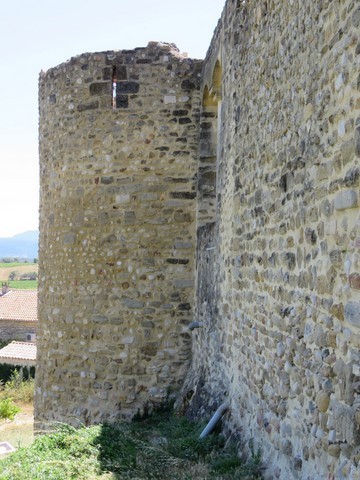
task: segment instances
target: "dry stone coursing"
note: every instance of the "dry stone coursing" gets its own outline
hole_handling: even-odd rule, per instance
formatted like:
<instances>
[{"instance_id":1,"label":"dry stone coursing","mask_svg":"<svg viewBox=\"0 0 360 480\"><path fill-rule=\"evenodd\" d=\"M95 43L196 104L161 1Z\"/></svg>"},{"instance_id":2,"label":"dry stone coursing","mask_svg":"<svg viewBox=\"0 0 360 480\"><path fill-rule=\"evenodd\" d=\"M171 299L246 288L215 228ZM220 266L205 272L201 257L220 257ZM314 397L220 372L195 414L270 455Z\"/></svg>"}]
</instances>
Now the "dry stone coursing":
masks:
<instances>
[{"instance_id":1,"label":"dry stone coursing","mask_svg":"<svg viewBox=\"0 0 360 480\"><path fill-rule=\"evenodd\" d=\"M36 419L39 429L53 420L85 424L131 416L148 401L160 402L181 385L189 364L190 338L187 327L192 317L194 260L197 134L200 103L199 84L202 62L189 59L179 53L174 45L153 43L144 48L81 55L40 75L40 157L41 167L39 329L38 342L39 349L36 396Z\"/></svg>"},{"instance_id":2,"label":"dry stone coursing","mask_svg":"<svg viewBox=\"0 0 360 480\"><path fill-rule=\"evenodd\" d=\"M82 55L40 76L41 235L40 240L40 332L35 415L39 425L54 420L89 423L131 415L146 402L165 398L168 387L179 388L188 369L190 341L187 325L194 317L203 326L192 331L192 363L183 386L182 408L194 416L208 416L226 399L231 406L225 416L226 433L240 439L245 451L261 449L267 478L322 479L359 479L360 375L360 180L359 4L352 0L227 1L203 66L200 95L198 88L200 63L184 58L170 45L151 44L145 49Z\"/></svg>"},{"instance_id":3,"label":"dry stone coursing","mask_svg":"<svg viewBox=\"0 0 360 480\"><path fill-rule=\"evenodd\" d=\"M321 479L328 478L359 478L360 310L359 273L360 269L359 148L360 105L359 82L359 3L352 1L232 1L228 0L205 61L202 80L203 101L202 120L210 102L217 112L217 129L207 139L212 144L217 141L216 192L216 213L198 230L197 257L196 305L196 317L206 326L193 332L193 363L184 388L184 403L190 415L210 415L226 398L230 403L230 411L225 418L228 431L256 450L261 449L269 478ZM221 93L213 91L217 72L221 71ZM207 148L200 144L200 167L201 153Z\"/></svg>"},{"instance_id":4,"label":"dry stone coursing","mask_svg":"<svg viewBox=\"0 0 360 480\"><path fill-rule=\"evenodd\" d=\"M30 335L36 336L37 322L22 321L0 320L0 341L7 341L11 340L24 341L22 342L29 341Z\"/></svg>"}]
</instances>

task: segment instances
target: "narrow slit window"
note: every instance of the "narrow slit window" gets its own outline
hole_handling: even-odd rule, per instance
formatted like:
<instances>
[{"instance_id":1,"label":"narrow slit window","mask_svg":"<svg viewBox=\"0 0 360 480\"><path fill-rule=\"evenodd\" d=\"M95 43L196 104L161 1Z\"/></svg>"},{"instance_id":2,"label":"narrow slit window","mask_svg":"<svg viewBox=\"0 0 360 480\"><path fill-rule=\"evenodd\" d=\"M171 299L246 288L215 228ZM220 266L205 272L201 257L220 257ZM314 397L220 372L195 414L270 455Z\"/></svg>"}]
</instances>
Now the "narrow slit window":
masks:
<instances>
[{"instance_id":1,"label":"narrow slit window","mask_svg":"<svg viewBox=\"0 0 360 480\"><path fill-rule=\"evenodd\" d=\"M112 75L112 105L113 109L116 109L116 104L117 86L117 73L116 66L113 66Z\"/></svg>"}]
</instances>

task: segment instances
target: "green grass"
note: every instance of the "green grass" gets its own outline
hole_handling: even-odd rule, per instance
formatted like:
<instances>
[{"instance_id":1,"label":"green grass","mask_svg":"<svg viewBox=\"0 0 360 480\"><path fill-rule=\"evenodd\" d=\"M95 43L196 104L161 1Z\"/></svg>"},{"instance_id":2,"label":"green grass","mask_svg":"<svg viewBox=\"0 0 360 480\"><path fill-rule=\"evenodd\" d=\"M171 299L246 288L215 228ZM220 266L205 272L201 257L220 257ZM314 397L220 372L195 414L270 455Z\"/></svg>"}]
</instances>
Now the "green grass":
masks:
<instances>
[{"instance_id":1,"label":"green grass","mask_svg":"<svg viewBox=\"0 0 360 480\"><path fill-rule=\"evenodd\" d=\"M8 282L10 288L13 289L21 289L36 290L38 287L38 281L36 280L16 280Z\"/></svg>"},{"instance_id":2,"label":"green grass","mask_svg":"<svg viewBox=\"0 0 360 480\"><path fill-rule=\"evenodd\" d=\"M159 413L142 420L119 424L115 426L103 425L77 429L62 424L54 433L37 437L30 447L20 449L0 462L0 480L64 480L68 479L87 480L97 479L140 480L201 480L210 479L214 480L261 479L258 459L247 465L242 464L233 450L225 449L221 437L217 434L213 434L201 441L198 438L202 425L192 423L167 411Z\"/></svg>"}]
</instances>

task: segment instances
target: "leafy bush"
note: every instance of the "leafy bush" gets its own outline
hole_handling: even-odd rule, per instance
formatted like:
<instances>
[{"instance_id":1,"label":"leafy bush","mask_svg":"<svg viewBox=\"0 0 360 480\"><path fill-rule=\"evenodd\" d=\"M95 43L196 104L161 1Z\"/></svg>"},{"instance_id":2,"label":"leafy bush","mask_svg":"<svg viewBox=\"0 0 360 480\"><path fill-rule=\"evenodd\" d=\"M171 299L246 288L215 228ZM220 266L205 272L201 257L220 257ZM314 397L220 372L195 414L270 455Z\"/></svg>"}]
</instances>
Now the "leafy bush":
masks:
<instances>
[{"instance_id":1,"label":"leafy bush","mask_svg":"<svg viewBox=\"0 0 360 480\"><path fill-rule=\"evenodd\" d=\"M23 380L27 380L35 377L35 365L24 369L18 366L15 366L11 364L0 364L0 382L5 383L12 379L13 375L14 375L14 371L22 371ZM13 340L11 340L0 342L0 348L2 348L9 344ZM1 386L0 389L1 391Z\"/></svg>"},{"instance_id":2,"label":"leafy bush","mask_svg":"<svg viewBox=\"0 0 360 480\"><path fill-rule=\"evenodd\" d=\"M11 390L20 388L24 380L23 375L19 370L15 369L14 370L10 378L6 384L6 389Z\"/></svg>"},{"instance_id":3,"label":"leafy bush","mask_svg":"<svg viewBox=\"0 0 360 480\"><path fill-rule=\"evenodd\" d=\"M10 379L13 373L14 367L13 365L7 364L0 364L0 380L1 384L4 384ZM7 344L12 343L9 341L2 341L4 342L0 342L0 348L4 348ZM0 390L1 392L2 388L0 384Z\"/></svg>"},{"instance_id":4,"label":"leafy bush","mask_svg":"<svg viewBox=\"0 0 360 480\"><path fill-rule=\"evenodd\" d=\"M16 279L18 275L16 271L11 271L8 277L8 280L11 281L16 280Z\"/></svg>"},{"instance_id":5,"label":"leafy bush","mask_svg":"<svg viewBox=\"0 0 360 480\"><path fill-rule=\"evenodd\" d=\"M5 398L0 400L0 418L13 420L15 416L20 410L20 408L12 402L10 398Z\"/></svg>"},{"instance_id":6,"label":"leafy bush","mask_svg":"<svg viewBox=\"0 0 360 480\"><path fill-rule=\"evenodd\" d=\"M32 403L34 398L34 379L32 378L25 379L21 371L15 369L12 374L9 380L2 387L2 391L0 391L0 398L9 398L16 402L28 403Z\"/></svg>"}]
</instances>

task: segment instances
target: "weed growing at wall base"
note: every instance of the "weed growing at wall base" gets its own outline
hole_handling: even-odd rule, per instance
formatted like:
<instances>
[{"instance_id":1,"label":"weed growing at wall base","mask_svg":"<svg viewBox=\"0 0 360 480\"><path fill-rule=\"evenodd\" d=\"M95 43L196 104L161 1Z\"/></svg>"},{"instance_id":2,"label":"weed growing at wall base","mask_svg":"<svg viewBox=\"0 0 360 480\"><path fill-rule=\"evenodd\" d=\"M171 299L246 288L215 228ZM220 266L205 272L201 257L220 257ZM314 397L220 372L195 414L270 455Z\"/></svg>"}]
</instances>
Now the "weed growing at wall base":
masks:
<instances>
[{"instance_id":1,"label":"weed growing at wall base","mask_svg":"<svg viewBox=\"0 0 360 480\"><path fill-rule=\"evenodd\" d=\"M0 480L33 480L37 479L56 480L74 479L81 480L103 479L172 480L214 479L221 480L253 480L261 478L259 464L255 462L245 465L238 459L235 452L224 448L222 438L215 434L200 442L198 438L202 426L190 422L169 412L163 412L139 421L113 426L105 425L78 429L65 425L60 425L56 432L38 437L31 447L21 449L0 463Z\"/></svg>"}]
</instances>

